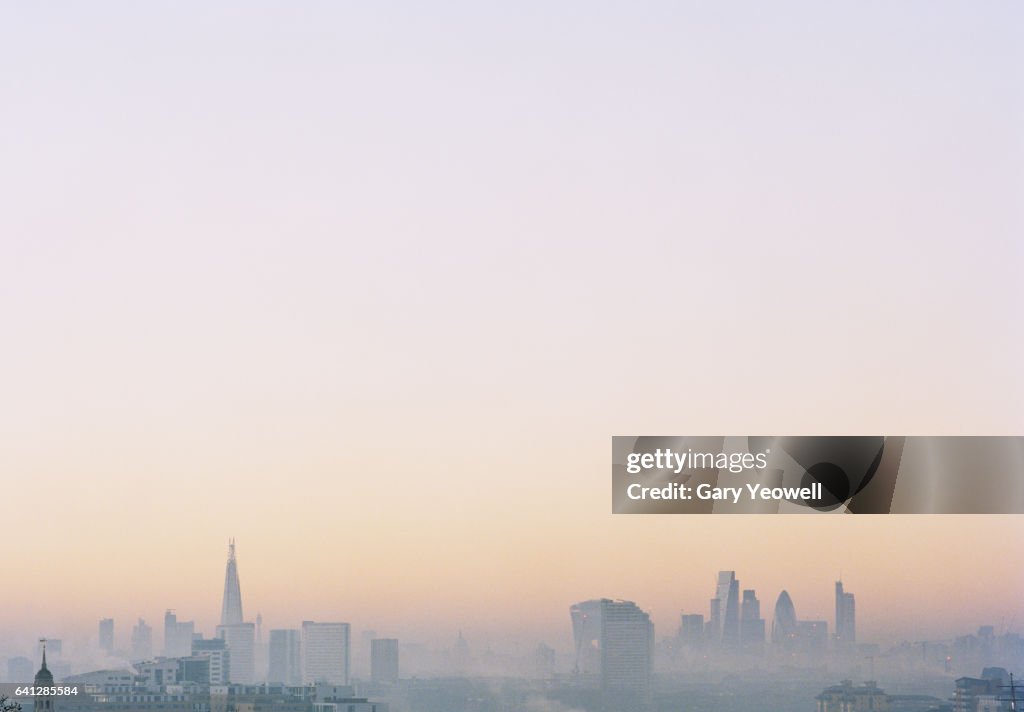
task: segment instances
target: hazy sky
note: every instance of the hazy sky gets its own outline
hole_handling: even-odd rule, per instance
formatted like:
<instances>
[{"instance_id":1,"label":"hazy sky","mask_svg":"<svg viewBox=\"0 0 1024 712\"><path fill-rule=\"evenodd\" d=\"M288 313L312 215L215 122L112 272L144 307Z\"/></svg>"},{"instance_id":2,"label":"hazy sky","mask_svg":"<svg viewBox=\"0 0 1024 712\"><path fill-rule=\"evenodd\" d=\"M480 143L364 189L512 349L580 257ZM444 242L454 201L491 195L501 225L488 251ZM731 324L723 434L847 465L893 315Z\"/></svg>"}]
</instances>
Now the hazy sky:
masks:
<instances>
[{"instance_id":1,"label":"hazy sky","mask_svg":"<svg viewBox=\"0 0 1024 712\"><path fill-rule=\"evenodd\" d=\"M0 467L5 502L0 558L13 585L0 586L0 630L30 637L65 626L92 633L99 617L115 616L124 644L130 619L143 614L155 627L167 606L211 632L218 616L227 536L237 537L244 605L276 628L309 618L350 620L355 627L445 639L461 628L481 636L517 632L563 646L569 637L568 604L593 596L630 597L652 612L660 634L675 628L679 610L706 612L717 568L737 568L742 585L757 587L766 614L786 585L801 617L831 618L832 583L840 571L856 595L862 631L920 638L991 624L1024 627L1020 572L998 570L1020 544L1021 517L628 517L609 514L611 434L1020 434L1024 428L1024 279L1024 7L1014 2L968 3L151 3L8 3L0 12Z\"/></svg>"}]
</instances>

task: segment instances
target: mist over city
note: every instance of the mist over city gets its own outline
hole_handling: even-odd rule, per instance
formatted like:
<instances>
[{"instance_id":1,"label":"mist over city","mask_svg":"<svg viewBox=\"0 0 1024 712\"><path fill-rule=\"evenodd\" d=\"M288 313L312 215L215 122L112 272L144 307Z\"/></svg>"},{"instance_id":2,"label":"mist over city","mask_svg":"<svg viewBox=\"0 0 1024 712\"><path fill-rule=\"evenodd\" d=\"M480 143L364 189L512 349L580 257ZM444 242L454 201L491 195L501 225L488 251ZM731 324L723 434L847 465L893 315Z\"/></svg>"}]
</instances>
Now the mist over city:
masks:
<instances>
[{"instance_id":1,"label":"mist over city","mask_svg":"<svg viewBox=\"0 0 1024 712\"><path fill-rule=\"evenodd\" d=\"M747 709L752 702L767 710L841 710L843 704L867 704L872 709L915 712L968 709L1003 710L1016 693L1010 676L1024 667L1024 639L1004 617L946 639L908 640L884 644L864 636L857 596L842 579L830 582L833 607L826 615L805 615L786 589L765 601L732 570L718 571L705 609L680 611L675 625L660 631L640 603L608 596L564 604L564 624L537 639L461 631L445 640L441 630L428 637L390 628L379 631L353 620L311 620L299 613L291 627L268 625L262 613L244 598L238 549L233 538L228 542L218 623L207 631L183 610L167 608L159 620L100 618L89 635L63 635L59 616L30 643L5 635L4 692L44 684L75 690L74 695L44 702L67 710L216 708L241 704L330 712L336 706L355 705L351 710L474 710Z\"/></svg>"}]
</instances>

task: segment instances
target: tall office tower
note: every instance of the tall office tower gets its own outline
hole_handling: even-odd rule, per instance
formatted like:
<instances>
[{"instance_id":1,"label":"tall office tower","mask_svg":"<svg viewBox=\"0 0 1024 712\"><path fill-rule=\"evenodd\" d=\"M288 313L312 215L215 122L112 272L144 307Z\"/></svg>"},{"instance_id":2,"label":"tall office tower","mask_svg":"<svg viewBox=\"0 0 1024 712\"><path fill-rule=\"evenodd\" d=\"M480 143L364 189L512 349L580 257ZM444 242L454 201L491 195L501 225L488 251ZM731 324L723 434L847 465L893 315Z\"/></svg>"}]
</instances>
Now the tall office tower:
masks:
<instances>
[{"instance_id":1,"label":"tall office tower","mask_svg":"<svg viewBox=\"0 0 1024 712\"><path fill-rule=\"evenodd\" d=\"M654 634L649 615L630 601L599 599L574 604L570 609L576 653L576 673L585 678L598 679L603 692L622 692L645 693L649 691L652 666Z\"/></svg>"},{"instance_id":2,"label":"tall office tower","mask_svg":"<svg viewBox=\"0 0 1024 712\"><path fill-rule=\"evenodd\" d=\"M98 635L99 643L99 648L109 655L113 653L114 647L114 620L111 618L100 619Z\"/></svg>"},{"instance_id":3,"label":"tall office tower","mask_svg":"<svg viewBox=\"0 0 1024 712\"><path fill-rule=\"evenodd\" d=\"M228 547L228 560L226 565L225 580L222 603L221 625L226 626L240 624L244 621L237 565L235 554L235 546L234 539L230 539Z\"/></svg>"},{"instance_id":4,"label":"tall office tower","mask_svg":"<svg viewBox=\"0 0 1024 712\"><path fill-rule=\"evenodd\" d=\"M682 644L693 647L698 647L704 643L705 639L705 623L703 615L699 614L683 614L681 617L681 623L679 631L679 639Z\"/></svg>"},{"instance_id":5,"label":"tall office tower","mask_svg":"<svg viewBox=\"0 0 1024 712\"><path fill-rule=\"evenodd\" d=\"M711 641L728 646L736 645L740 642L739 623L740 619L739 602L739 584L734 571L719 571L715 600L718 605L712 604L713 637Z\"/></svg>"},{"instance_id":6,"label":"tall office tower","mask_svg":"<svg viewBox=\"0 0 1024 712\"><path fill-rule=\"evenodd\" d=\"M399 648L397 639L384 638L386 639L372 639L371 644L371 681L378 683L387 683L392 684L397 683L399 676Z\"/></svg>"},{"instance_id":7,"label":"tall office tower","mask_svg":"<svg viewBox=\"0 0 1024 712\"><path fill-rule=\"evenodd\" d=\"M255 682L255 627L253 623L237 623L239 624L217 626L216 631L217 637L223 640L230 656L230 663L229 682L237 684L251 684Z\"/></svg>"},{"instance_id":8,"label":"tall office tower","mask_svg":"<svg viewBox=\"0 0 1024 712\"><path fill-rule=\"evenodd\" d=\"M131 653L132 661L136 662L148 660L152 657L153 652L152 645L152 628L146 624L142 618L139 618L137 624L133 627L131 637Z\"/></svg>"},{"instance_id":9,"label":"tall office tower","mask_svg":"<svg viewBox=\"0 0 1024 712\"><path fill-rule=\"evenodd\" d=\"M166 610L164 624L164 656L169 658L186 657L191 656L191 645L194 634L194 621L178 621L176 615L173 610Z\"/></svg>"},{"instance_id":10,"label":"tall office tower","mask_svg":"<svg viewBox=\"0 0 1024 712\"><path fill-rule=\"evenodd\" d=\"M834 639L837 648L848 648L856 642L855 627L855 599L853 594L844 592L842 581L835 581L835 616Z\"/></svg>"},{"instance_id":11,"label":"tall office tower","mask_svg":"<svg viewBox=\"0 0 1024 712\"><path fill-rule=\"evenodd\" d=\"M741 644L747 648L755 648L761 646L765 641L765 622L760 613L760 603L753 589L743 590L740 623L740 636Z\"/></svg>"},{"instance_id":12,"label":"tall office tower","mask_svg":"<svg viewBox=\"0 0 1024 712\"><path fill-rule=\"evenodd\" d=\"M771 640L773 644L788 649L794 648L798 645L799 628L795 612L795 607L787 591L783 590L780 594L775 605L771 634Z\"/></svg>"},{"instance_id":13,"label":"tall office tower","mask_svg":"<svg viewBox=\"0 0 1024 712\"><path fill-rule=\"evenodd\" d=\"M300 631L295 629L279 629L269 631L269 668L267 680L270 683L278 683L291 686L302 685L300 649Z\"/></svg>"},{"instance_id":14,"label":"tall office tower","mask_svg":"<svg viewBox=\"0 0 1024 712\"><path fill-rule=\"evenodd\" d=\"M350 628L349 623L321 623L310 621L303 621L301 646L302 658L303 682L307 684L322 682L334 685L348 685L349 675Z\"/></svg>"},{"instance_id":15,"label":"tall office tower","mask_svg":"<svg viewBox=\"0 0 1024 712\"><path fill-rule=\"evenodd\" d=\"M165 611L164 624L164 638L163 656L170 658L179 656L175 654L175 649L177 638L177 621L176 614L170 609Z\"/></svg>"},{"instance_id":16,"label":"tall office tower","mask_svg":"<svg viewBox=\"0 0 1024 712\"><path fill-rule=\"evenodd\" d=\"M716 641L720 638L721 624L721 618L720 601L716 598L710 599L710 608L709 617L705 626L705 641Z\"/></svg>"},{"instance_id":17,"label":"tall office tower","mask_svg":"<svg viewBox=\"0 0 1024 712\"><path fill-rule=\"evenodd\" d=\"M207 678L206 683L213 685L224 685L232 681L231 664L231 653L225 639L218 638L214 639L198 639L192 640L192 658L205 658L208 662L208 666L205 672ZM202 680L189 680L195 682L202 682ZM191 679L183 676L182 679Z\"/></svg>"}]
</instances>

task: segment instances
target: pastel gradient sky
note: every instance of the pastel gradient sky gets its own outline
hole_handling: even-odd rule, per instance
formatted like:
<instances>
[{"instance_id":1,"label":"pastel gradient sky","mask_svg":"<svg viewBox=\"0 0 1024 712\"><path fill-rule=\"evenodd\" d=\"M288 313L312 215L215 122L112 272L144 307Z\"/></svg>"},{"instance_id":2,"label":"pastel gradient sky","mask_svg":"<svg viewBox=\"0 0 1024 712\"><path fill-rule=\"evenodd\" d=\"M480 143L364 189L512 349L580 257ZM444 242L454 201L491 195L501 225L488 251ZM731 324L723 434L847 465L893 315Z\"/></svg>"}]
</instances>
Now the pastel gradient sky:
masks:
<instances>
[{"instance_id":1,"label":"pastel gradient sky","mask_svg":"<svg viewBox=\"0 0 1024 712\"><path fill-rule=\"evenodd\" d=\"M769 611L781 587L789 588L800 616L831 618L831 584L841 569L867 636L945 636L986 623L1024 626L1020 574L951 576L1020 545L1021 517L613 517L609 508L611 434L1020 434L1024 428L1024 279L1024 7L1019 3L522 3L18 3L0 9L0 468L5 502L0 557L15 586L0 586L0 630L29 638L52 629L93 631L99 617L158 620L168 606L213 633L228 536L237 537L245 608L276 628L308 619L338 619L410 637L517 634L563 646L569 637L568 604L594 596L632 598L652 612L660 634L673 630L680 610L705 612L718 568L735 568Z\"/></svg>"}]
</instances>

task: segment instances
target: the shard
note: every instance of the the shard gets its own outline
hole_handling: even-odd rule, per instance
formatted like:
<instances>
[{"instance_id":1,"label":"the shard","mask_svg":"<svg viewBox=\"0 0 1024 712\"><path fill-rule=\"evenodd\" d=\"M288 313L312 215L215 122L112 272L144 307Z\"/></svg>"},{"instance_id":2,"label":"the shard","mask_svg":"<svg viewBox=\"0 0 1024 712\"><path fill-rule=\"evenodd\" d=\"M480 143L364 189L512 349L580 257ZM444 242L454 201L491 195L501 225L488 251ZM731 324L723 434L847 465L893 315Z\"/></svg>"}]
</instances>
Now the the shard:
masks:
<instances>
[{"instance_id":1,"label":"the shard","mask_svg":"<svg viewBox=\"0 0 1024 712\"><path fill-rule=\"evenodd\" d=\"M220 625L234 625L243 623L243 614L235 551L234 539L229 540L228 557L226 568L221 617Z\"/></svg>"}]
</instances>

